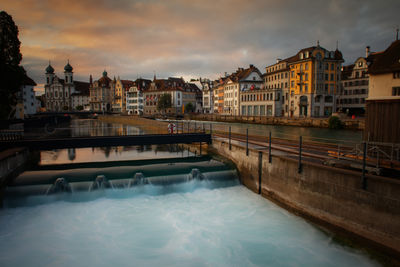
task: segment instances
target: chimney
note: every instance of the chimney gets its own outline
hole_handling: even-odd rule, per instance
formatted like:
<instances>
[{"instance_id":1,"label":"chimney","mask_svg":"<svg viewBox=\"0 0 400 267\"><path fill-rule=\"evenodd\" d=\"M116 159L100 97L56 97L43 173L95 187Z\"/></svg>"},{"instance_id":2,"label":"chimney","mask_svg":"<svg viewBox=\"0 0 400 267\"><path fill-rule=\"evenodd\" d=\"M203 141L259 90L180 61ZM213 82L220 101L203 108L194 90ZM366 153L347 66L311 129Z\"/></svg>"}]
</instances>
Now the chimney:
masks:
<instances>
[{"instance_id":1,"label":"chimney","mask_svg":"<svg viewBox=\"0 0 400 267\"><path fill-rule=\"evenodd\" d=\"M89 81L91 85L92 83L92 75L90 73L90 78Z\"/></svg>"},{"instance_id":2,"label":"chimney","mask_svg":"<svg viewBox=\"0 0 400 267\"><path fill-rule=\"evenodd\" d=\"M249 67L252 68L255 66L252 64L250 64Z\"/></svg>"},{"instance_id":3,"label":"chimney","mask_svg":"<svg viewBox=\"0 0 400 267\"><path fill-rule=\"evenodd\" d=\"M365 57L367 58L369 56L370 52L370 46L366 46L366 51L365 49L366 55Z\"/></svg>"},{"instance_id":4,"label":"chimney","mask_svg":"<svg viewBox=\"0 0 400 267\"><path fill-rule=\"evenodd\" d=\"M228 77L227 72L225 72L225 76L223 77L227 77L227 75Z\"/></svg>"},{"instance_id":5,"label":"chimney","mask_svg":"<svg viewBox=\"0 0 400 267\"><path fill-rule=\"evenodd\" d=\"M282 60L280 58L277 58L276 63L278 63Z\"/></svg>"}]
</instances>

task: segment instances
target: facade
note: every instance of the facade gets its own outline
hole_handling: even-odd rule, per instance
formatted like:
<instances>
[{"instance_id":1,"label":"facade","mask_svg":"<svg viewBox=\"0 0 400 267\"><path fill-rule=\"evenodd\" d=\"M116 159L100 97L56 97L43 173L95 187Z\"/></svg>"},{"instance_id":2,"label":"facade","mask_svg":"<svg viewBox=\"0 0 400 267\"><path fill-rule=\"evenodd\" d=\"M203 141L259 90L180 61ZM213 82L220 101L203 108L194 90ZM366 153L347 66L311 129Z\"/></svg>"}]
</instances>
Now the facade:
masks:
<instances>
[{"instance_id":1,"label":"facade","mask_svg":"<svg viewBox=\"0 0 400 267\"><path fill-rule=\"evenodd\" d=\"M18 95L15 117L18 119L22 119L30 115L31 115L35 114L40 106L40 102L36 99L35 94L33 88L37 85L30 77L26 76L25 75L25 79L20 91Z\"/></svg>"},{"instance_id":2,"label":"facade","mask_svg":"<svg viewBox=\"0 0 400 267\"><path fill-rule=\"evenodd\" d=\"M289 96L290 74L288 62L289 61L285 60L277 59L277 63L266 67L266 72L264 75L264 88L266 95L266 100L267 110L266 115L269 116L285 116L285 117L289 116Z\"/></svg>"},{"instance_id":3,"label":"facade","mask_svg":"<svg viewBox=\"0 0 400 267\"><path fill-rule=\"evenodd\" d=\"M94 82L90 83L90 110L98 112L107 112L111 111L113 98L112 85L112 80L107 76L107 72L104 70L102 77Z\"/></svg>"},{"instance_id":4,"label":"facade","mask_svg":"<svg viewBox=\"0 0 400 267\"><path fill-rule=\"evenodd\" d=\"M366 59L369 53L369 48L367 48L366 54L366 58L362 57L358 58L353 64L342 67L341 78L341 89L336 101L337 101L337 111L344 112L349 115L361 115L365 114L365 101L368 96L369 80L367 60Z\"/></svg>"},{"instance_id":5,"label":"facade","mask_svg":"<svg viewBox=\"0 0 400 267\"><path fill-rule=\"evenodd\" d=\"M126 97L128 92L130 88L134 86L134 82L130 80L121 80L119 76L117 80L114 79L111 86L112 87L113 95L112 110L113 112L124 113L128 110L126 110L127 101Z\"/></svg>"},{"instance_id":6,"label":"facade","mask_svg":"<svg viewBox=\"0 0 400 267\"><path fill-rule=\"evenodd\" d=\"M254 65L250 65L247 69L242 68L238 68L236 72L231 74L225 81L224 94L224 114L236 116L241 115L241 93L246 91L259 90L263 85L262 75L258 69Z\"/></svg>"},{"instance_id":7,"label":"facade","mask_svg":"<svg viewBox=\"0 0 400 267\"><path fill-rule=\"evenodd\" d=\"M137 79L133 84L128 90L126 93L126 112L131 115L143 115L144 111L144 91L146 91L149 87L152 81L143 79Z\"/></svg>"},{"instance_id":8,"label":"facade","mask_svg":"<svg viewBox=\"0 0 400 267\"><path fill-rule=\"evenodd\" d=\"M214 97L212 87L213 87L213 83L208 79L204 79L200 78L200 82L202 87L202 97L203 109L203 113L204 113L208 114L213 113L214 107Z\"/></svg>"},{"instance_id":9,"label":"facade","mask_svg":"<svg viewBox=\"0 0 400 267\"><path fill-rule=\"evenodd\" d=\"M384 51L370 54L367 59L369 65L368 69L369 79L369 93L366 102L366 117L364 139L370 141L393 143L400 143L400 122L399 118L400 110L400 41L396 40Z\"/></svg>"},{"instance_id":10,"label":"facade","mask_svg":"<svg viewBox=\"0 0 400 267\"><path fill-rule=\"evenodd\" d=\"M166 114L176 115L185 113L185 106L190 103L191 103L196 110L201 103L198 103L198 101L201 97L201 91L196 85L191 83L187 83L181 78L156 79L155 76L153 80L150 85L148 90L144 91L144 115L153 115L161 113L157 109L157 103L160 98L162 94L169 94L171 97L171 108L165 110Z\"/></svg>"},{"instance_id":11,"label":"facade","mask_svg":"<svg viewBox=\"0 0 400 267\"><path fill-rule=\"evenodd\" d=\"M84 82L74 81L73 76L72 67L68 62L64 69L64 79L60 79L54 72L54 68L50 65L46 68L46 72L45 95L46 101L45 103L47 111L70 111L79 109L79 105L83 107L88 105L89 101L89 83Z\"/></svg>"},{"instance_id":12,"label":"facade","mask_svg":"<svg viewBox=\"0 0 400 267\"><path fill-rule=\"evenodd\" d=\"M341 65L343 61L342 53L337 49L334 51L329 51L321 47L318 42L317 46L306 48L299 51L296 55L284 60L288 62L290 83L289 86L289 93L288 97L290 102L289 107L289 117L326 117L331 115L336 109L336 95L340 87L340 77Z\"/></svg>"}]
</instances>

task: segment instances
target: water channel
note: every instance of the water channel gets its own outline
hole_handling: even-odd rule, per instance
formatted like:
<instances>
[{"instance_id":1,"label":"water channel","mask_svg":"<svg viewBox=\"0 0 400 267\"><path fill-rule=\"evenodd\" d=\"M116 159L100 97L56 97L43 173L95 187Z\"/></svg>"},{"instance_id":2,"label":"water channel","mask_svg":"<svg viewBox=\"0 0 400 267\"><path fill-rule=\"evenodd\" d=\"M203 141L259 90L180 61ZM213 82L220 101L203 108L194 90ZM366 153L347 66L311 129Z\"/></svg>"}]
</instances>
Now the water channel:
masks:
<instances>
[{"instance_id":1,"label":"water channel","mask_svg":"<svg viewBox=\"0 0 400 267\"><path fill-rule=\"evenodd\" d=\"M240 184L233 167L210 158L197 158L180 148L168 146L160 147L145 147L118 148L104 149L85 149L49 151L42 151L39 169L21 174L43 181L52 175L56 177L60 173L78 185L83 180L88 180L88 176L103 171L114 185L110 187L100 187L95 190L78 190L79 186L69 192L50 194L25 195L22 202L13 202L11 194L5 209L0 211L0 266L218 266L378 266L379 264L362 251L337 243L333 235L277 206L271 202L253 193ZM74 136L118 134L126 132L141 134L140 128L89 121L75 121L70 129ZM151 179L146 183L136 183L132 186L128 176L125 182L116 182L132 169ZM48 187L53 185L43 182L40 186ZM138 163L129 162L133 159L142 161Z\"/></svg>"}]
</instances>

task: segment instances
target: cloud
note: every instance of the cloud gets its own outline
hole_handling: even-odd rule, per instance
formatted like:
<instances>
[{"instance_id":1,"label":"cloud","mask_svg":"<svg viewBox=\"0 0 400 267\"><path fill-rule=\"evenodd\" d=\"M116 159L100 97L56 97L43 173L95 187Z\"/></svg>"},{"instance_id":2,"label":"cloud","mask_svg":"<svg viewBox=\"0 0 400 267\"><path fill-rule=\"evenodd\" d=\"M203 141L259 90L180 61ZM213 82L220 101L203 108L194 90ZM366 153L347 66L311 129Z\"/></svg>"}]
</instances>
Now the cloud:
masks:
<instances>
[{"instance_id":1,"label":"cloud","mask_svg":"<svg viewBox=\"0 0 400 267\"><path fill-rule=\"evenodd\" d=\"M221 73L234 71L238 67L254 64L263 72L266 65L273 64L277 58L285 58L293 55L303 48L314 45L319 39L322 46L331 50L335 49L337 40L348 65L364 53L364 47L369 44L374 51L384 50L394 39L395 31L398 23L397 12L400 8L400 1L347 0L330 0L326 1L310 0L303 1L285 0L256 0L188 1L182 0L160 1L156 0L140 1L120 0L116 1L72 0L46 1L24 0L16 1L6 0L3 7L14 19L20 30L20 39L22 43L23 64L37 83L44 83L44 71L50 59L57 72L61 75L66 61L70 59L76 79L87 80L90 74L97 79L105 68L111 76L120 76L125 79L134 79L138 76L149 78L156 72L158 77L181 75L187 78L202 76L216 79Z\"/></svg>"}]
</instances>

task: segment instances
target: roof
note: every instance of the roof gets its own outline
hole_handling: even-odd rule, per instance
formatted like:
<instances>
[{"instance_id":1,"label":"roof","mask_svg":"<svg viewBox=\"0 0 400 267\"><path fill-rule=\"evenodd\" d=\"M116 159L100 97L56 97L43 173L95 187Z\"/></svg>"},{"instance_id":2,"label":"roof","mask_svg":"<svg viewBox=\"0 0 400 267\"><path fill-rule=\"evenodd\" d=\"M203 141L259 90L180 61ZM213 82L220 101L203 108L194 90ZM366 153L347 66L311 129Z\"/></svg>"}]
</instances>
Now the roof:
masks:
<instances>
[{"instance_id":1,"label":"roof","mask_svg":"<svg viewBox=\"0 0 400 267\"><path fill-rule=\"evenodd\" d=\"M30 77L29 78L26 74L24 78L23 85L37 86L35 85L37 85L35 81L33 81Z\"/></svg>"},{"instance_id":2,"label":"roof","mask_svg":"<svg viewBox=\"0 0 400 267\"><path fill-rule=\"evenodd\" d=\"M124 89L127 90L129 90L130 87L134 86L135 82L131 80L120 80Z\"/></svg>"},{"instance_id":3,"label":"roof","mask_svg":"<svg viewBox=\"0 0 400 267\"><path fill-rule=\"evenodd\" d=\"M74 81L75 90L80 92L78 94L83 95L87 95L91 94L89 92L90 83L86 82Z\"/></svg>"},{"instance_id":4,"label":"roof","mask_svg":"<svg viewBox=\"0 0 400 267\"><path fill-rule=\"evenodd\" d=\"M345 66L342 67L341 76L341 80L345 80L349 79L350 75L351 76L353 69L355 65L356 64L353 64Z\"/></svg>"},{"instance_id":5,"label":"roof","mask_svg":"<svg viewBox=\"0 0 400 267\"><path fill-rule=\"evenodd\" d=\"M376 53L372 53L367 59L370 64L368 69L368 73L373 74L378 74L389 73L395 71L400 71L400 40L396 40L384 51Z\"/></svg>"},{"instance_id":6,"label":"roof","mask_svg":"<svg viewBox=\"0 0 400 267\"><path fill-rule=\"evenodd\" d=\"M316 49L320 49L326 52L330 52L328 50L320 46L313 46L305 48L304 48L300 50L297 54L291 57L287 58L281 61L286 61L289 63L297 62L298 61L305 60L306 58L301 59L300 56L301 53L309 52L309 58L306 59L308 59L313 58L312 54ZM341 52L337 49L334 51L334 55L333 59L336 60L343 60L343 56Z\"/></svg>"}]
</instances>

